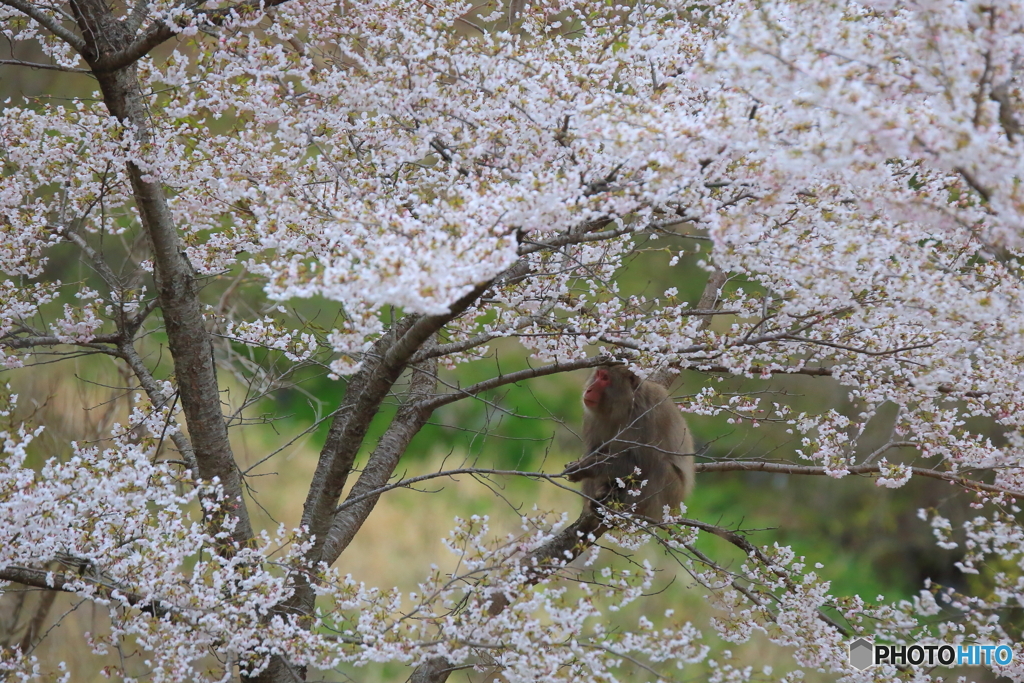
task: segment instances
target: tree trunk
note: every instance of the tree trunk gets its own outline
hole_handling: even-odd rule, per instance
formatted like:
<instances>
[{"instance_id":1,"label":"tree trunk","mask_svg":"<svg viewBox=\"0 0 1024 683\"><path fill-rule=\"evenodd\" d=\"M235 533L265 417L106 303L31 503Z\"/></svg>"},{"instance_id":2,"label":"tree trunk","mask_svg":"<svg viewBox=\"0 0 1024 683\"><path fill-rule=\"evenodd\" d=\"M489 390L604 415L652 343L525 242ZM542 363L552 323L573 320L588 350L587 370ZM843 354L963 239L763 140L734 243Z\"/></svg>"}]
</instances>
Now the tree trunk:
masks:
<instances>
[{"instance_id":1,"label":"tree trunk","mask_svg":"<svg viewBox=\"0 0 1024 683\"><path fill-rule=\"evenodd\" d=\"M195 272L186 256L184 244L175 226L163 187L134 163L128 161L126 171L130 180L137 209L153 250L154 279L172 356L177 388L199 471L192 474L206 482L218 479L224 491L225 501L220 517L208 521L217 526L227 514L238 519L230 537L236 546L246 545L252 537L252 530L242 494L242 480L233 456L222 411L211 339L204 322ZM116 20L103 0L78 0L71 5L86 45L83 56L92 66L129 46L132 36L124 25ZM121 123L133 130L136 141L145 142L148 137L148 124L141 86L134 63L113 71L94 70L107 108Z\"/></svg>"}]
</instances>

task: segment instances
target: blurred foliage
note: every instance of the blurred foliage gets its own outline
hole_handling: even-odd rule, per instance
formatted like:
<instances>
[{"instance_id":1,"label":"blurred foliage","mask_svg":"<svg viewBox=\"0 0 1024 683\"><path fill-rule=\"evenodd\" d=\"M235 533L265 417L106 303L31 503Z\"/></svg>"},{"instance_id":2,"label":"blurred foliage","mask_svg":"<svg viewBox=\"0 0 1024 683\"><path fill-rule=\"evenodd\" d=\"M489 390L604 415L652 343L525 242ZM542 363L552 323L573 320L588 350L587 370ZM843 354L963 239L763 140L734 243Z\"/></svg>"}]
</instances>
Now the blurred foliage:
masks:
<instances>
[{"instance_id":1,"label":"blurred foliage","mask_svg":"<svg viewBox=\"0 0 1024 683\"><path fill-rule=\"evenodd\" d=\"M956 524L970 514L966 501L947 485L918 477L897 491L876 487L869 478L800 477L760 473L713 473L700 476L687 514L705 521L750 530L755 544L783 543L826 564L819 574L832 581L835 595L859 593L866 599L912 597L927 578L950 587L969 583L954 565L958 552L938 549L927 525L916 517L918 509L936 507ZM398 474L464 466L555 472L580 455L581 391L585 372L534 379L444 407L414 440ZM467 476L455 483L442 478L413 491L387 493L341 566L365 579L400 582L408 589L440 550L437 540L455 514L483 513L515 525L515 512L543 499L578 510L578 499L539 483L515 478L494 482L489 489ZM290 378L292 383L249 408L247 416L273 423L234 431L239 459L251 465L307 428L311 434L283 451L257 473L272 479L252 478L265 524L296 523L317 452L325 437L329 417L344 395L345 381L329 379L323 367L307 367ZM68 440L99 441L126 407L118 403L130 378L119 376L108 358L93 357L71 360L72 365L38 366L4 374L28 397L20 409L49 426L32 450L35 461L68 454ZM642 240L621 276L622 291L654 297L675 286L681 299L697 304L708 274L697 264L710 249L709 241L676 236ZM764 422L757 426L720 417L689 417L702 461L734 456L796 461L796 444L783 425ZM826 378L784 377L766 381L684 373L674 392L679 398L711 385L721 393L759 392L765 401L787 403L795 411L824 405L849 414L853 409L841 387ZM48 91L87 96L94 86L87 78L8 67L0 71L0 96L39 96ZM528 366L526 355L513 341L493 342L489 356L441 373L443 383L462 387ZM236 271L206 282L204 298L209 303L245 311L251 318L271 310L258 284ZM52 248L46 275L103 289L98 278L69 244ZM329 331L341 312L331 301L288 301L288 309L318 335ZM708 610L686 579L668 571L664 603L688 610ZM864 454L886 441L895 411L883 411L874 418L863 441ZM147 362L158 364L157 376L168 377L170 369L164 338L157 332L146 339ZM282 364L280 353L231 345L231 351L265 367ZM127 238L107 240L102 247L114 260L146 247ZM732 557L737 566L743 558L719 539L705 535L698 546L717 557ZM249 391L244 371L232 381L225 375L227 402L239 406ZM363 458L382 434L395 410L396 399L373 421ZM990 438L1000 438L988 423L972 426ZM725 288L758 289L749 281L733 280ZM686 251L678 266L668 267L670 257ZM85 657L61 657L85 667ZM986 574L970 578L971 583L986 582ZM447 496L422 496L445 488ZM39 364L55 359L41 354ZM406 674L395 670L392 681Z\"/></svg>"}]
</instances>

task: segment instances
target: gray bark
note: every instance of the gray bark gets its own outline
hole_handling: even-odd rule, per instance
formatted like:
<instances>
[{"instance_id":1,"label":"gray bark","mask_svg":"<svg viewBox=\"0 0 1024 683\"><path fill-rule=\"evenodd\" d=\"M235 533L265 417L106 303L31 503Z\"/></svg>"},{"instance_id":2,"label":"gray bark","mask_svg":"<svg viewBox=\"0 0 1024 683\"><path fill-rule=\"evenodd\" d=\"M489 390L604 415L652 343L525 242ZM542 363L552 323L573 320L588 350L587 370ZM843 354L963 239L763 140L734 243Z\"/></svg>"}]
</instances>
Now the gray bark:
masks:
<instances>
[{"instance_id":1,"label":"gray bark","mask_svg":"<svg viewBox=\"0 0 1024 683\"><path fill-rule=\"evenodd\" d=\"M405 404L400 409L370 457L360 476L348 495L348 500L367 496L336 516L324 547L323 556L337 558L347 548L379 499L379 495L365 495L386 485L411 441L433 413L424 400L435 392L437 385L437 360L433 359L413 368L413 375Z\"/></svg>"},{"instance_id":2,"label":"gray bark","mask_svg":"<svg viewBox=\"0 0 1024 683\"><path fill-rule=\"evenodd\" d=\"M309 557L311 561L332 563L338 557L324 553L326 541L334 522L334 512L356 457L373 417L414 354L432 335L471 306L489 286L489 282L478 285L451 306L450 311L443 315L412 317L399 323L395 330L378 341L367 355L363 367L350 381L343 404L332 424L304 505L303 524L316 539ZM302 598L311 607L311 594Z\"/></svg>"},{"instance_id":3,"label":"gray bark","mask_svg":"<svg viewBox=\"0 0 1024 683\"><path fill-rule=\"evenodd\" d=\"M222 411L211 338L205 327L195 273L185 254L183 242L174 223L163 186L146 178L141 168L129 162L126 169L143 226L152 245L156 289L171 353L182 407L193 446L198 470L193 474L206 481L219 480L224 489L226 504L223 512L238 519L231 538L240 546L253 537L248 514L242 495L242 480L234 460ZM145 105L134 62L113 71L104 71L96 68L104 59L130 46L132 36L121 22L117 21L103 0L73 0L71 6L84 41L83 56L93 68L108 110L124 124L132 126L139 140L147 139L148 122Z\"/></svg>"}]
</instances>

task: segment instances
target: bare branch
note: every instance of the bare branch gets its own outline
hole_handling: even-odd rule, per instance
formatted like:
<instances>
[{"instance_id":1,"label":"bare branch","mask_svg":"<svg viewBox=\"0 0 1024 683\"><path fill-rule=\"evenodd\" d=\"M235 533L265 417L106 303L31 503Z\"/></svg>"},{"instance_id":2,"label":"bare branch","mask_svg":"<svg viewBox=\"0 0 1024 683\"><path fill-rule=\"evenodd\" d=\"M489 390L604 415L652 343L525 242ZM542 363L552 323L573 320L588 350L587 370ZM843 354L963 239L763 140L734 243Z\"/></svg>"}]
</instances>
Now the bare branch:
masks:
<instances>
[{"instance_id":1,"label":"bare branch","mask_svg":"<svg viewBox=\"0 0 1024 683\"><path fill-rule=\"evenodd\" d=\"M11 337L0 340L0 345L15 349L21 349L42 346L70 345L90 348L106 352L110 352L114 350L99 344L118 344L122 336L118 334L107 334L94 336L90 342L70 342L61 340L54 336L41 336L37 335L25 337Z\"/></svg>"},{"instance_id":2,"label":"bare branch","mask_svg":"<svg viewBox=\"0 0 1024 683\"><path fill-rule=\"evenodd\" d=\"M131 342L126 340L119 346L118 353L131 369L149 398L151 403L158 409L166 406L171 402L171 397L165 395ZM196 454L188 437L179 430L172 434L170 438L194 476L199 472Z\"/></svg>"},{"instance_id":3,"label":"bare branch","mask_svg":"<svg viewBox=\"0 0 1024 683\"><path fill-rule=\"evenodd\" d=\"M586 243L606 240L637 232L635 227L625 227L597 232L573 233L563 233L549 238L544 242L524 240L517 251L521 255L533 253L547 249L554 250L568 245Z\"/></svg>"},{"instance_id":4,"label":"bare branch","mask_svg":"<svg viewBox=\"0 0 1024 683\"><path fill-rule=\"evenodd\" d=\"M844 345L824 340L806 338L795 335L784 335L782 339L804 343L829 347L850 352L854 354L880 357L881 356L891 356L907 351L928 348L934 346L935 342L924 343L880 351L871 351L861 348Z\"/></svg>"},{"instance_id":5,"label":"bare branch","mask_svg":"<svg viewBox=\"0 0 1024 683\"><path fill-rule=\"evenodd\" d=\"M552 481L566 478L564 474L552 474L514 470L508 470L471 467L466 467L440 471L428 474L410 477L356 496L355 491L342 503L335 510L340 512L366 499L400 488L409 488L418 483L434 479L455 476L465 474L474 475L515 476Z\"/></svg>"},{"instance_id":6,"label":"bare branch","mask_svg":"<svg viewBox=\"0 0 1024 683\"><path fill-rule=\"evenodd\" d=\"M444 356L463 352L482 345L498 337L498 335L492 334L482 334L475 337L459 342L455 342L438 346L429 350L424 349L416 353L409 362L416 363L435 358L439 358Z\"/></svg>"},{"instance_id":7,"label":"bare branch","mask_svg":"<svg viewBox=\"0 0 1024 683\"><path fill-rule=\"evenodd\" d=\"M337 509L322 555L324 562L332 563L348 546L374 507L381 494L381 489L390 478L412 439L428 420L432 410L423 406L422 398L433 394L437 385L437 360L433 359L414 367L406 404L401 407L377 445L349 495L345 514L338 514L342 507Z\"/></svg>"},{"instance_id":8,"label":"bare branch","mask_svg":"<svg viewBox=\"0 0 1024 683\"><path fill-rule=\"evenodd\" d=\"M98 273L110 289L115 291L120 289L120 280L107 263L103 256L93 248L86 240L86 239L72 229L64 227L57 227L55 230L60 236L72 242L82 250L92 263Z\"/></svg>"},{"instance_id":9,"label":"bare branch","mask_svg":"<svg viewBox=\"0 0 1024 683\"><path fill-rule=\"evenodd\" d=\"M25 61L14 59L1 59L0 66L8 65L26 67L34 69L50 70L69 73L75 73L86 74L91 73L90 70L71 67L59 66L61 65Z\"/></svg>"},{"instance_id":10,"label":"bare branch","mask_svg":"<svg viewBox=\"0 0 1024 683\"><path fill-rule=\"evenodd\" d=\"M830 475L823 467L795 465L754 461L729 461L725 462L699 463L694 468L699 472L751 471L807 475ZM909 467L914 475L936 479L958 485L968 490L981 491L1012 496L1016 498L1024 498L1024 492L1007 489L950 473L925 468ZM881 474L880 465L862 465L847 467L847 472L854 475Z\"/></svg>"},{"instance_id":11,"label":"bare branch","mask_svg":"<svg viewBox=\"0 0 1024 683\"><path fill-rule=\"evenodd\" d=\"M415 352L419 350L427 340L446 324L457 317L476 301L493 283L493 280L478 285L452 305L449 313L435 316L424 316L416 319L404 334L392 345L388 349L384 357L384 366L390 369L402 369L409 362Z\"/></svg>"},{"instance_id":12,"label":"bare branch","mask_svg":"<svg viewBox=\"0 0 1024 683\"><path fill-rule=\"evenodd\" d=\"M919 444L909 441L898 441L890 440L867 456L862 463L864 465L870 465L879 456L887 451L896 448L911 447L918 448ZM898 422L898 417L897 420L894 424L893 428L895 431L895 427Z\"/></svg>"},{"instance_id":13,"label":"bare branch","mask_svg":"<svg viewBox=\"0 0 1024 683\"><path fill-rule=\"evenodd\" d=\"M391 333L380 338L364 356L363 366L350 380L343 403L331 425L305 502L302 523L317 540L311 552L317 562L334 517L334 509L343 490L353 463L369 427L371 419L411 358L428 339L442 327L463 312L491 285L491 281L478 285L451 306L449 313L432 316L406 316Z\"/></svg>"},{"instance_id":14,"label":"bare branch","mask_svg":"<svg viewBox=\"0 0 1024 683\"><path fill-rule=\"evenodd\" d=\"M518 382L537 377L604 365L613 360L607 356L598 356L590 358L527 369L498 376L489 380L483 381L452 393L425 400L421 404L424 409L434 410L439 407L501 386Z\"/></svg>"},{"instance_id":15,"label":"bare branch","mask_svg":"<svg viewBox=\"0 0 1024 683\"><path fill-rule=\"evenodd\" d=\"M756 365L751 365L744 369L754 376L797 375L824 377L832 377L834 371L830 368L811 368L805 367L783 368L768 368ZM737 370L723 366L716 365L708 366L703 366L699 364L691 364L680 369L704 372L732 374L737 374Z\"/></svg>"},{"instance_id":16,"label":"bare branch","mask_svg":"<svg viewBox=\"0 0 1024 683\"><path fill-rule=\"evenodd\" d=\"M830 368L810 368L806 367L788 368L769 368L756 365L752 365L744 370L754 376L771 377L777 375L799 375L821 377L833 377L834 371ZM943 394L952 394L957 397L972 398L983 398L991 392L979 391L960 391L950 385L938 385L935 390ZM737 374L737 370L717 365L705 366L698 364L692 364L681 368L694 371L733 374Z\"/></svg>"},{"instance_id":17,"label":"bare branch","mask_svg":"<svg viewBox=\"0 0 1024 683\"><path fill-rule=\"evenodd\" d=\"M986 203L989 203L991 199L991 192L983 185L979 181L974 174L967 169L961 166L958 166L953 169L961 175L970 187L976 191Z\"/></svg>"},{"instance_id":18,"label":"bare branch","mask_svg":"<svg viewBox=\"0 0 1024 683\"><path fill-rule=\"evenodd\" d=\"M124 602L159 617L172 612L174 607L163 604L154 604L151 596L141 595L121 586L88 574L72 574L15 566L8 566L0 570L0 580L14 582L41 589L64 592L75 592L67 587L83 583L93 585L98 595L120 602Z\"/></svg>"}]
</instances>

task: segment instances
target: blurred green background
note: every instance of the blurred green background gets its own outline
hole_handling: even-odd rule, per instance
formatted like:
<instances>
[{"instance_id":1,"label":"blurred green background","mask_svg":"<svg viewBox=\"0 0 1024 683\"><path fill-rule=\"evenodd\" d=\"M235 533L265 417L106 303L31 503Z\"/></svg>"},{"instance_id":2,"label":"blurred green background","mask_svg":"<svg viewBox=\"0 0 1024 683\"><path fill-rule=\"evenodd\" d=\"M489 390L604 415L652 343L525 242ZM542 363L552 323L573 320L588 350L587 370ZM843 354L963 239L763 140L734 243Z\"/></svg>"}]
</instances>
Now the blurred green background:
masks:
<instances>
[{"instance_id":1,"label":"blurred green background","mask_svg":"<svg viewBox=\"0 0 1024 683\"><path fill-rule=\"evenodd\" d=\"M710 523L753 530L753 543L792 545L798 554L825 565L819 574L831 581L834 595L858 594L869 601L909 599L920 590L924 579L964 589L984 589L985 573L968 581L954 567L958 552L936 548L929 526L917 518L919 508L937 508L956 523L970 514L966 498L944 483L918 478L899 490L876 487L870 478L803 477L757 473L713 473L700 476L687 515ZM585 373L540 378L448 406L416 437L397 474L409 476L465 466L555 472L580 455L581 389ZM576 514L581 503L571 492L523 478L495 479L490 487L466 476L428 481L416 491L399 490L386 494L339 566L372 586L414 589L433 563L449 568L453 560L439 543L457 515L490 514L496 537L519 529L519 514L534 507ZM268 528L296 525L327 422L314 423L338 406L345 382L330 380L320 368L300 372L297 387L283 389L249 407L245 414L255 421L232 430L241 468L255 467L248 478L257 504L249 506L255 524ZM121 398L128 379L104 356L74 357L51 365L52 357L40 355L27 368L4 374L21 397L20 411L48 429L32 448L35 462L68 455L70 440L101 442L113 421L125 422L126 403ZM621 276L622 292L659 296L667 287L678 287L680 299L697 302L707 275L695 265L709 243L676 237L642 243ZM721 393L766 392L766 400L787 403L797 411L833 408L851 414L845 392L831 379L792 377L763 381L684 374L673 392L680 401L711 384ZM35 652L46 665L67 660L75 681L92 681L110 660L90 654L80 633L104 631L105 610L61 596L50 612L47 625L58 624ZM742 456L794 460L794 438L778 425L729 424L726 417L691 417L690 422L703 460ZM670 606L703 629L708 644L717 642L707 620L715 614L691 579L652 549L648 552L664 575L657 610ZM20 105L21 98L56 93L86 96L94 89L88 78L0 66L0 96ZM444 381L463 386L527 366L527 357L514 341L493 344L491 356L442 373ZM756 638L752 646L735 647L735 666L771 666L776 674L795 668L787 653ZM54 248L45 277L103 286L69 246ZM290 304L312 330L329 329L338 311L329 301L300 301ZM399 666L325 673L324 680L401 681L409 674ZM232 293L232 306L258 315L269 308L257 282L244 282ZM891 406L880 411L859 448L863 455L885 442L895 412ZM246 399L245 367L224 375L226 402L235 409ZM698 547L723 562L737 567L743 557L720 539L702 538ZM157 332L144 342L151 362L162 357L157 374L170 374L162 336ZM203 298L211 304L221 299L237 272L209 281ZM387 424L392 408L380 414L366 443L370 448ZM255 351L250 356L255 366L280 364L279 355ZM0 624L15 634L6 642L16 642L25 621L11 620L7 610ZM109 258L117 260L131 244L106 243ZM669 251L689 253L676 267L668 267ZM618 617L632 625L644 601ZM701 680L702 666L684 672L684 680ZM977 424L978 430L998 440L991 425ZM809 671L808 680L832 680L828 675ZM130 653L130 667L141 668L139 653ZM52 309L73 301L71 289ZM729 286L752 290L752 283L732 281ZM467 673L473 681L487 680L487 673ZM279 454L257 466L268 454L281 447ZM980 670L970 670L975 679L986 680Z\"/></svg>"}]
</instances>

